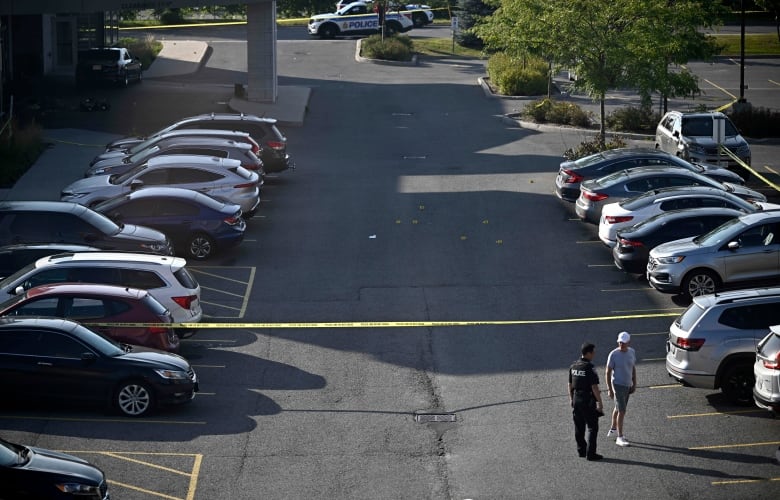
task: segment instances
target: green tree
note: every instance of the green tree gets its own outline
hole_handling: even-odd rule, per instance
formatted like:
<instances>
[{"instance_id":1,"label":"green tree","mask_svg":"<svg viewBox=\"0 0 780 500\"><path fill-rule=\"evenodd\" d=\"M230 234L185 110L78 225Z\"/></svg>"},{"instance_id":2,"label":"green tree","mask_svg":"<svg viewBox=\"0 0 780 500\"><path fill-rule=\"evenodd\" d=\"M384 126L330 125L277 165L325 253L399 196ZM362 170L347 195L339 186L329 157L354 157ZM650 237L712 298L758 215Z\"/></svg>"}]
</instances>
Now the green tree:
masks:
<instances>
[{"instance_id":1,"label":"green tree","mask_svg":"<svg viewBox=\"0 0 780 500\"><path fill-rule=\"evenodd\" d=\"M294 17L307 16L317 14L333 12L336 10L336 0L277 0L277 9L280 14L289 17Z\"/></svg>"},{"instance_id":2,"label":"green tree","mask_svg":"<svg viewBox=\"0 0 780 500\"><path fill-rule=\"evenodd\" d=\"M609 89L619 87L635 87L648 104L653 91L665 96L698 92L698 84L694 76L685 71L669 71L669 66L711 54L714 46L706 36L698 32L698 28L711 25L716 18L717 2L705 0L494 0L501 3L498 10L474 29L490 49L510 51L514 55L533 54L574 71L577 77L575 85L600 103L601 138L605 137L605 95Z\"/></svg>"},{"instance_id":3,"label":"green tree","mask_svg":"<svg viewBox=\"0 0 780 500\"><path fill-rule=\"evenodd\" d=\"M775 21L776 29L778 37L778 41L780 42L780 0L755 0L756 5L761 8L773 15Z\"/></svg>"},{"instance_id":4,"label":"green tree","mask_svg":"<svg viewBox=\"0 0 780 500\"><path fill-rule=\"evenodd\" d=\"M459 31L456 34L456 39L460 45L467 47L480 48L483 46L483 42L474 27L484 19L493 14L496 9L496 5L492 5L491 0L458 0L457 5L457 11L453 14L458 16Z\"/></svg>"}]
</instances>

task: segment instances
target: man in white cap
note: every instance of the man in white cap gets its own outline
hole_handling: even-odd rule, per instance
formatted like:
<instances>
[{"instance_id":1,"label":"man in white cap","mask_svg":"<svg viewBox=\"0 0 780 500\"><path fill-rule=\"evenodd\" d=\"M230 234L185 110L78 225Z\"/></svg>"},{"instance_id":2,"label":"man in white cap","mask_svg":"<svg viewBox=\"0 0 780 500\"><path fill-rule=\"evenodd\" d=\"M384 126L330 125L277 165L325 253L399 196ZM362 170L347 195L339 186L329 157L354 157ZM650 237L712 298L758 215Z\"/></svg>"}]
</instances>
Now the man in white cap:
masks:
<instances>
[{"instance_id":1,"label":"man in white cap","mask_svg":"<svg viewBox=\"0 0 780 500\"><path fill-rule=\"evenodd\" d=\"M616 445L625 447L630 445L623 433L623 426L629 395L636 390L636 372L635 368L636 360L635 350L630 347L630 334L624 331L619 334L617 339L618 347L610 352L607 359L606 372L606 380L608 387L608 397L615 400L615 406L612 413L611 422L611 427L607 434L608 437L616 436Z\"/></svg>"}]
</instances>

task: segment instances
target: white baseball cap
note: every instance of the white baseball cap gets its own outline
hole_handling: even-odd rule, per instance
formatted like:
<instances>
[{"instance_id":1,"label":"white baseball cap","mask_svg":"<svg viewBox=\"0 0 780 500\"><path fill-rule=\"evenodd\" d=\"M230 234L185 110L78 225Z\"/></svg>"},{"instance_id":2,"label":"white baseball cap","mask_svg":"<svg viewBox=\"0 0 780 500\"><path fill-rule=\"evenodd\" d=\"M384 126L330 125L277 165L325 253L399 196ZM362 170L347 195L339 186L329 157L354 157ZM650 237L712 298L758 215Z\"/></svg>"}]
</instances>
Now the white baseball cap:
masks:
<instances>
[{"instance_id":1,"label":"white baseball cap","mask_svg":"<svg viewBox=\"0 0 780 500\"><path fill-rule=\"evenodd\" d=\"M617 338L617 342L624 343L629 343L631 337L629 333L625 331L621 332L620 332Z\"/></svg>"}]
</instances>

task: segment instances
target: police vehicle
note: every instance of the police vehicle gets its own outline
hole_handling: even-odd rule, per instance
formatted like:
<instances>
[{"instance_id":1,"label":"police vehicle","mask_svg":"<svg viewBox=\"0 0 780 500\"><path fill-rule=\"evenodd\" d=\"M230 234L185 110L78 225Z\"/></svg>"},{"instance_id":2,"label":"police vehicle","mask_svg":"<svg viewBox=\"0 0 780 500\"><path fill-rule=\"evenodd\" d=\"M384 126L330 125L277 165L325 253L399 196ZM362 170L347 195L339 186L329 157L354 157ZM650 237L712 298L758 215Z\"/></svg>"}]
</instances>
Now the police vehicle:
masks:
<instances>
[{"instance_id":1,"label":"police vehicle","mask_svg":"<svg viewBox=\"0 0 780 500\"><path fill-rule=\"evenodd\" d=\"M402 7L402 8L391 7L389 10L400 10L411 11L412 20L415 28L420 28L432 23L434 19L434 13L432 9L429 5L421 4L402 4L394 2L391 2L387 5ZM350 4L354 0L339 0L336 4L336 9L337 11ZM361 0L370 6L371 8L372 0Z\"/></svg>"},{"instance_id":2,"label":"police vehicle","mask_svg":"<svg viewBox=\"0 0 780 500\"><path fill-rule=\"evenodd\" d=\"M368 35L380 33L379 18L378 13L372 11L365 2L353 2L334 13L311 16L308 26L309 35L325 38L333 38L339 36ZM385 13L385 33L402 33L411 30L414 26L411 16L411 12L402 12L394 11Z\"/></svg>"}]
</instances>

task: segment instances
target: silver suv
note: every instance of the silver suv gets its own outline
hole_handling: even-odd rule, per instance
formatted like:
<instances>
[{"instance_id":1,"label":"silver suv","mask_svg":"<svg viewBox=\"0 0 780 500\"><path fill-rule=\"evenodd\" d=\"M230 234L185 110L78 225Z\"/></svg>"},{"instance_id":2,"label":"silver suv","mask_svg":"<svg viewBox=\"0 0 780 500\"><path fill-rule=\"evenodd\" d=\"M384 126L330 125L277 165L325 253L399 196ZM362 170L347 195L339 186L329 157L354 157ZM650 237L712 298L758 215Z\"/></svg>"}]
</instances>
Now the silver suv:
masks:
<instances>
[{"instance_id":1,"label":"silver suv","mask_svg":"<svg viewBox=\"0 0 780 500\"><path fill-rule=\"evenodd\" d=\"M760 341L757 348L754 369L755 383L753 391L753 397L757 406L780 414L780 323L770 327L770 333Z\"/></svg>"},{"instance_id":2,"label":"silver suv","mask_svg":"<svg viewBox=\"0 0 780 500\"><path fill-rule=\"evenodd\" d=\"M747 180L750 174L729 157L719 153L714 131L714 124L716 120L723 120L725 124L725 131L722 144L731 151L745 163L749 165L751 161L751 151L749 145L726 115L720 112L684 113L677 111L670 111L664 115L657 127L655 141L655 147L668 153L676 155L691 162L717 164L721 162L728 163L730 168Z\"/></svg>"},{"instance_id":3,"label":"silver suv","mask_svg":"<svg viewBox=\"0 0 780 500\"><path fill-rule=\"evenodd\" d=\"M780 324L780 288L766 288L745 290L695 297L692 303L671 325L667 346L666 367L669 375L687 386L709 389L720 389L731 403L748 404L753 403L754 371L753 367L756 357L756 346L765 335L771 325Z\"/></svg>"},{"instance_id":4,"label":"silver suv","mask_svg":"<svg viewBox=\"0 0 780 500\"><path fill-rule=\"evenodd\" d=\"M660 245L651 250L647 267L647 279L651 286L664 293L679 293L692 297L716 292L726 285L730 286L759 280L772 281L780 279L780 210L769 210L744 215L727 222L706 234L696 237L677 240Z\"/></svg>"}]
</instances>

